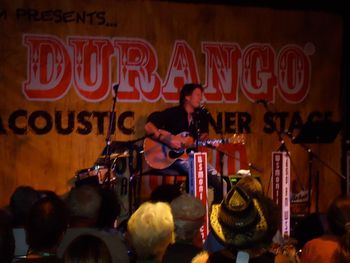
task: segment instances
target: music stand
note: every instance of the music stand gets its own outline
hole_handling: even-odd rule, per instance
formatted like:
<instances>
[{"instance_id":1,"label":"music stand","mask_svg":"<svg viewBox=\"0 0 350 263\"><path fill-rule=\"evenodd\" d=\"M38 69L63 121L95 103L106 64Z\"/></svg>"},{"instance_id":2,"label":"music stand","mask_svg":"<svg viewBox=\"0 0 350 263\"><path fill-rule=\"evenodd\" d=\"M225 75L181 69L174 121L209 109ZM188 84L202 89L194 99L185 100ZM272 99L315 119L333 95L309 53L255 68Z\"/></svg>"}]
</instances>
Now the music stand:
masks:
<instances>
[{"instance_id":1,"label":"music stand","mask_svg":"<svg viewBox=\"0 0 350 263\"><path fill-rule=\"evenodd\" d=\"M299 133L296 137L292 139L292 143L296 144L300 144L308 153L309 162L309 173L308 206L308 211L310 214L311 208L311 199L312 177L312 161L314 157L318 160L325 166L342 178L345 179L345 177L336 171L326 163L320 159L317 155L314 154L310 148L304 145L305 143L310 144L332 143L334 141L342 126L340 122L322 121L317 121L313 122L309 121L304 124ZM318 184L319 178L319 174L317 171L316 186L316 212L318 212L318 206L319 188Z\"/></svg>"},{"instance_id":2,"label":"music stand","mask_svg":"<svg viewBox=\"0 0 350 263\"><path fill-rule=\"evenodd\" d=\"M310 144L319 143L332 143L335 139L341 128L341 123L339 122L322 121L319 121L315 122L306 122L302 128L301 129L299 133L292 141L292 143L296 144L301 143L306 143Z\"/></svg>"}]
</instances>

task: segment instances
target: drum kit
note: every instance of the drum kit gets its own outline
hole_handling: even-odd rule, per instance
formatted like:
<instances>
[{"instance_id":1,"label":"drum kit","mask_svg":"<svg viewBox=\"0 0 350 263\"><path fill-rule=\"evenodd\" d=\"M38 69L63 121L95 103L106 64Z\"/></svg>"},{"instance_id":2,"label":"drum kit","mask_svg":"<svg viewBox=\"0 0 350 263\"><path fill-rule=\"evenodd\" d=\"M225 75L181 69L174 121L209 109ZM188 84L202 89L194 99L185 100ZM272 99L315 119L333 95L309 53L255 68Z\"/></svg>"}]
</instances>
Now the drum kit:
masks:
<instances>
[{"instance_id":1,"label":"drum kit","mask_svg":"<svg viewBox=\"0 0 350 263\"><path fill-rule=\"evenodd\" d=\"M111 171L110 177L108 177L108 166L104 164L94 164L92 167L78 170L75 175L75 184L77 185L91 182L91 183L95 184L104 185L108 183L112 185L116 183L118 178L122 173L122 171L126 171L126 163L125 159L129 157L129 153L116 153L111 155L111 161L112 159L111 167L110 171Z\"/></svg>"},{"instance_id":2,"label":"drum kit","mask_svg":"<svg viewBox=\"0 0 350 263\"><path fill-rule=\"evenodd\" d=\"M106 154L106 147L98 157L96 161L92 167L87 168L76 171L75 176L75 185L83 184L87 181L88 185L89 182L101 185L105 185L110 184L111 186L115 185L120 177L127 175L132 176L138 171L140 170L141 164L141 160L143 151L142 146L139 142L143 141L144 137L130 141L112 141L110 147L110 151L113 153L109 155ZM108 174L109 167L110 165L110 174Z\"/></svg>"},{"instance_id":3,"label":"drum kit","mask_svg":"<svg viewBox=\"0 0 350 263\"><path fill-rule=\"evenodd\" d=\"M138 139L130 141L111 141L113 126L114 121L115 123L115 109L119 84L113 85L114 94L112 107L109 116L109 125L106 140L106 144L103 150L92 167L78 170L75 175L75 186L90 184L98 185L105 188L116 190L121 206L121 212L119 218L120 219L126 218L133 212L136 205L134 201L135 197L132 189L136 188L136 183L134 179L137 172L142 170L141 164L142 162L141 154L143 151L141 142L148 136L142 137Z\"/></svg>"},{"instance_id":4,"label":"drum kit","mask_svg":"<svg viewBox=\"0 0 350 263\"><path fill-rule=\"evenodd\" d=\"M145 137L143 137L138 139L130 141L112 141L107 150L107 146L106 146L95 162L93 166L88 168L78 170L75 174L75 186L77 187L81 185L94 185L99 187L112 189L118 196L121 206L121 212L119 218L122 220L130 215L137 205L136 198L136 189L137 185L135 176L142 170L143 141ZM111 154L107 155L108 150Z\"/></svg>"}]
</instances>

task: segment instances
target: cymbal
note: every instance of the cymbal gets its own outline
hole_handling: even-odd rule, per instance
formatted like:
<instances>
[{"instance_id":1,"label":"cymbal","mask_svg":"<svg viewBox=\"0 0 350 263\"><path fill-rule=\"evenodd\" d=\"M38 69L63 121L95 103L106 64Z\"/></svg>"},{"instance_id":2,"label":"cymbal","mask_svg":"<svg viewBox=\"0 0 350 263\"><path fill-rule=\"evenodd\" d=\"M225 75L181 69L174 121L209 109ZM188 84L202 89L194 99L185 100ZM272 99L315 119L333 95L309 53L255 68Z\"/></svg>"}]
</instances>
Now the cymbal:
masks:
<instances>
[{"instance_id":1,"label":"cymbal","mask_svg":"<svg viewBox=\"0 0 350 263\"><path fill-rule=\"evenodd\" d=\"M110 156L111 160L112 159L123 157L127 157L130 155L126 152L122 153L112 153ZM105 158L108 156L106 155L103 155L99 156L99 158Z\"/></svg>"}]
</instances>

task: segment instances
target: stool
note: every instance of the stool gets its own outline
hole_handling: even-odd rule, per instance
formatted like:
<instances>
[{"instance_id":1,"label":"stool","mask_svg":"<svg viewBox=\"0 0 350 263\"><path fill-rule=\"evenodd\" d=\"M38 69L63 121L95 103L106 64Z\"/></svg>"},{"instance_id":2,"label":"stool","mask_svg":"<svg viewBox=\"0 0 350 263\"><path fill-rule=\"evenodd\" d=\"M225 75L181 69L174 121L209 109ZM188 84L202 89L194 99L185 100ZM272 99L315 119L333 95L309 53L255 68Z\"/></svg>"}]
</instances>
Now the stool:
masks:
<instances>
[{"instance_id":1,"label":"stool","mask_svg":"<svg viewBox=\"0 0 350 263\"><path fill-rule=\"evenodd\" d=\"M176 184L179 176L184 176L188 177L185 175L179 174L177 170L169 168L161 169L162 170L152 168L148 170L139 174L141 177L146 175L147 176L162 176L162 184L165 184L166 182L166 178L169 177L173 177L173 183Z\"/></svg>"},{"instance_id":2,"label":"stool","mask_svg":"<svg viewBox=\"0 0 350 263\"><path fill-rule=\"evenodd\" d=\"M149 188L145 190L149 192L152 192L155 188L161 184L167 184L167 179L172 179L172 184L177 184L181 182L180 180L179 182L180 177L185 178L184 182L185 181L187 180L187 175L183 174L180 174L177 170L169 168L161 169L156 169L148 167L146 167L148 168L144 171L137 174L137 180L138 178L136 191L137 193L137 203L140 204L141 202L141 197L144 193L145 191L141 191L146 189L142 189L142 186L146 186L143 183L143 177L146 176L150 178L151 178L150 181ZM152 177L155 177L160 178L161 176L161 183L158 182L158 179L152 181Z\"/></svg>"}]
</instances>

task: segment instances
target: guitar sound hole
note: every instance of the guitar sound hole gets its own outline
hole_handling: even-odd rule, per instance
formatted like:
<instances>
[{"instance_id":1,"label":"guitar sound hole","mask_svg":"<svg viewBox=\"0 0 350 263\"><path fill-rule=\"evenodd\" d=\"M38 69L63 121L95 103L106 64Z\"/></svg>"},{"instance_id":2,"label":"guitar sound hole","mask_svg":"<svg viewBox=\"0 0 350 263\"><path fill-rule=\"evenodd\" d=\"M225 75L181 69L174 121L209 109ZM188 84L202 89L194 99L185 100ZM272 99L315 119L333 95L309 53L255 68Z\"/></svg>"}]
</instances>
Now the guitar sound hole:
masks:
<instances>
[{"instance_id":1,"label":"guitar sound hole","mask_svg":"<svg viewBox=\"0 0 350 263\"><path fill-rule=\"evenodd\" d=\"M169 157L173 159L175 159L179 157L185 152L181 151L178 151L172 150L170 151L169 152Z\"/></svg>"}]
</instances>

